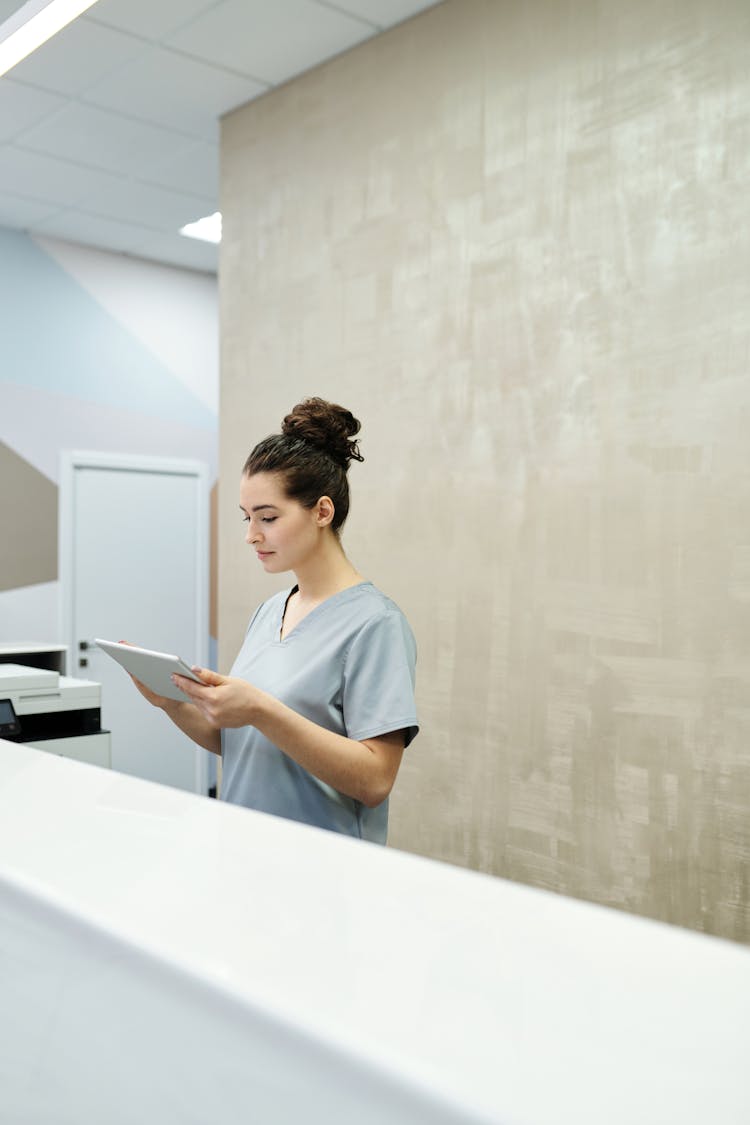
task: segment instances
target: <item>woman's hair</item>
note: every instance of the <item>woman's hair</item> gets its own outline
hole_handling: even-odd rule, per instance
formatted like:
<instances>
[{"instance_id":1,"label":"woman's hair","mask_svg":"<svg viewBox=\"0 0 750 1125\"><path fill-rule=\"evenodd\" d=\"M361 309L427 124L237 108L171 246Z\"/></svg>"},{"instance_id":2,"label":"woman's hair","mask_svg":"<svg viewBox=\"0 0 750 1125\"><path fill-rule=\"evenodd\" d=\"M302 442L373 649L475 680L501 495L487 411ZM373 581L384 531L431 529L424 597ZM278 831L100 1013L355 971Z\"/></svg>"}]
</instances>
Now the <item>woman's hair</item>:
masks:
<instances>
[{"instance_id":1,"label":"woman's hair","mask_svg":"<svg viewBox=\"0 0 750 1125\"><path fill-rule=\"evenodd\" d=\"M335 510L331 528L337 534L347 517L349 508L348 467L351 460L363 461L355 435L360 431L360 423L347 409L313 396L296 405L283 420L281 433L264 438L252 451L244 465L243 473L248 476L263 472L280 474L283 478L286 495L311 510L321 496L330 496Z\"/></svg>"}]
</instances>

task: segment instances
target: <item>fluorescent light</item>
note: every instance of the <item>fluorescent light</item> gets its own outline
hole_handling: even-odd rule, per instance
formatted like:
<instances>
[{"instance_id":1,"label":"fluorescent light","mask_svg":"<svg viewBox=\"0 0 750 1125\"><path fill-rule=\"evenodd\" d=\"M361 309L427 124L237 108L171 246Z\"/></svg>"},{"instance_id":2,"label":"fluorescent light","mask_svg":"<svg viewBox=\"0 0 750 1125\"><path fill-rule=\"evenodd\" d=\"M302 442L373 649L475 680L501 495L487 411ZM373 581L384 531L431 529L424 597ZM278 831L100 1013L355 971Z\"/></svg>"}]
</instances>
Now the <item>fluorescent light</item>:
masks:
<instances>
[{"instance_id":1,"label":"fluorescent light","mask_svg":"<svg viewBox=\"0 0 750 1125\"><path fill-rule=\"evenodd\" d=\"M0 77L93 5L97 0L29 0L0 26Z\"/></svg>"},{"instance_id":2,"label":"fluorescent light","mask_svg":"<svg viewBox=\"0 0 750 1125\"><path fill-rule=\"evenodd\" d=\"M210 215L181 227L179 233L185 236L213 243L220 243L222 235L222 214L218 211Z\"/></svg>"}]
</instances>

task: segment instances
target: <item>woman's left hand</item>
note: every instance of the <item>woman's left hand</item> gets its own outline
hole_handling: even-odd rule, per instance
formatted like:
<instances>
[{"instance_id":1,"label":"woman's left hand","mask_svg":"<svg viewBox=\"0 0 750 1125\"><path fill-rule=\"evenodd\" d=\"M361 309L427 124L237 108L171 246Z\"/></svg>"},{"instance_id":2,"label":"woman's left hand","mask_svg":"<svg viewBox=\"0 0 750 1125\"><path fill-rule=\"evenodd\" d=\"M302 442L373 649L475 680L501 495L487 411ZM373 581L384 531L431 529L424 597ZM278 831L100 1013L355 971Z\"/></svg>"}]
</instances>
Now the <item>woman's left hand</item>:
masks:
<instances>
[{"instance_id":1,"label":"woman's left hand","mask_svg":"<svg viewBox=\"0 0 750 1125\"><path fill-rule=\"evenodd\" d=\"M171 677L173 681L201 711L207 720L217 728L232 728L251 725L256 703L261 693L248 682L237 678L220 675L212 670L194 667L193 671L205 684L201 685L190 679L176 674Z\"/></svg>"}]
</instances>

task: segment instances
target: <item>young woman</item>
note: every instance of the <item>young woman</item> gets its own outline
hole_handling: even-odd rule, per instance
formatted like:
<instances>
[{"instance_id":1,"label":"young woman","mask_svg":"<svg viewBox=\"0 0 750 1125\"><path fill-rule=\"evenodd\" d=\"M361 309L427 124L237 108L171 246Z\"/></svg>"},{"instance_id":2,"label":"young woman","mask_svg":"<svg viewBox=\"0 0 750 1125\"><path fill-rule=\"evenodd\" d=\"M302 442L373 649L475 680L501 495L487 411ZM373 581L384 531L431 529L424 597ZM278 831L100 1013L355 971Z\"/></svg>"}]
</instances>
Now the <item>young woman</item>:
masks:
<instances>
[{"instance_id":1,"label":"young woman","mask_svg":"<svg viewBox=\"0 0 750 1125\"><path fill-rule=\"evenodd\" d=\"M247 526L246 539L266 573L294 572L296 585L264 602L251 617L243 645L229 676L196 667L205 687L177 675L174 680L191 701L175 702L156 695L139 683L139 690L196 742L223 757L222 800L385 844L389 797L404 751L418 731L414 697L416 646L410 627L398 607L355 569L341 547L340 532L349 509L348 462L363 459L354 439L361 426L348 410L315 397L298 404L283 422L281 434L268 437L257 445L245 463L240 486L240 508Z\"/></svg>"}]
</instances>

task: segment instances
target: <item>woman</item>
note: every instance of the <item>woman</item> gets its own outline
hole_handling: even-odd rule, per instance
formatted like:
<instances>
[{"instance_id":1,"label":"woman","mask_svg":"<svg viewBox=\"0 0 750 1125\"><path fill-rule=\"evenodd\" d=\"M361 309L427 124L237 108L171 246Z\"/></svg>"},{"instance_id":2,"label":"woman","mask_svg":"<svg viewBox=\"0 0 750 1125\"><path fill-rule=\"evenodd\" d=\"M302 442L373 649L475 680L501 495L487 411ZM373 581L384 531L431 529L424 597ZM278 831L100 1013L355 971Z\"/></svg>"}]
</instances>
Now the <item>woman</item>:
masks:
<instances>
[{"instance_id":1,"label":"woman","mask_svg":"<svg viewBox=\"0 0 750 1125\"><path fill-rule=\"evenodd\" d=\"M174 681L191 702L173 702L138 685L143 694L195 741L223 758L222 800L385 844L389 796L405 749L418 731L414 699L415 641L402 611L356 570L343 551L339 534L349 509L348 462L362 459L355 437L361 426L348 410L314 397L297 405L284 420L281 433L259 442L246 461L241 479L240 508L247 526L246 539L267 573L294 572L296 585L264 602L254 614L229 677L201 668L194 669L206 686L175 675Z\"/></svg>"}]
</instances>

